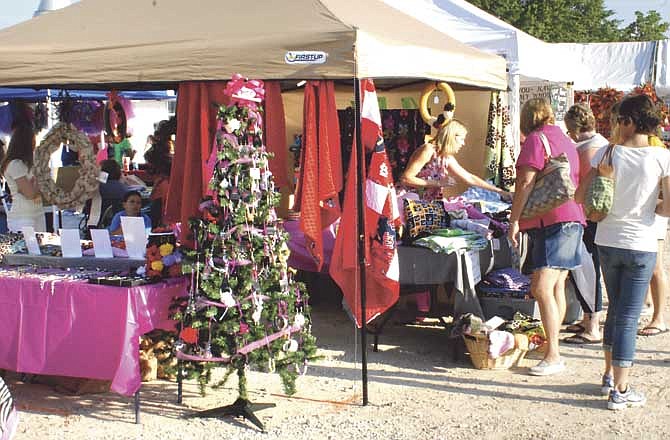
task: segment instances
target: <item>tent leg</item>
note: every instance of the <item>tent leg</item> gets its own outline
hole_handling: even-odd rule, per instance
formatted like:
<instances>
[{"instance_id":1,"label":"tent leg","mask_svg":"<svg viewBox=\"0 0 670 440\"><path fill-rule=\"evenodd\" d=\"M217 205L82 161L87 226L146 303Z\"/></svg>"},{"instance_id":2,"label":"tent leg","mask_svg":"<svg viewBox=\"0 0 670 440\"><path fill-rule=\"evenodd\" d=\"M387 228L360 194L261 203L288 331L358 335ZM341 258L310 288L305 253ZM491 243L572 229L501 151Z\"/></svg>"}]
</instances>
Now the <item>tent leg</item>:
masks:
<instances>
[{"instance_id":1,"label":"tent leg","mask_svg":"<svg viewBox=\"0 0 670 440\"><path fill-rule=\"evenodd\" d=\"M355 110L355 122L356 142L359 154L359 161L357 169L358 192L357 197L358 219L358 242L359 264L360 300L362 322L360 330L361 338L362 389L363 399L363 406L368 405L368 382L367 359L366 292L366 284L365 275L366 271L365 256L365 222L364 224L365 194L364 190L365 184L363 171L366 164L366 160L365 149L362 143L361 128L361 99L360 80L357 76L354 80Z\"/></svg>"}]
</instances>

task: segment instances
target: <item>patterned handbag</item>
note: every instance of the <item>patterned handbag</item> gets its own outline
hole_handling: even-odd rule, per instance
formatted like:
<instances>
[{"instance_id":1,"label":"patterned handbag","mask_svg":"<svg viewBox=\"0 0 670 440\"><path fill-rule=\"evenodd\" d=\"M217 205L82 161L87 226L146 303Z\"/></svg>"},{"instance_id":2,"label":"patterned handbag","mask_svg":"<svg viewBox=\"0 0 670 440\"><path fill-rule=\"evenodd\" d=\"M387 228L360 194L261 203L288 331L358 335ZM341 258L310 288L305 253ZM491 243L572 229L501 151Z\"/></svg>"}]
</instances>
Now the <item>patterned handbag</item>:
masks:
<instances>
[{"instance_id":1,"label":"patterned handbag","mask_svg":"<svg viewBox=\"0 0 670 440\"><path fill-rule=\"evenodd\" d=\"M540 138L543 144L545 151L545 163L544 167L536 176L534 186L529 196L521 216L522 219L528 219L543 215L553 209L574 198L575 190L575 186L570 175L570 164L566 154L562 153L556 157L552 157L548 141L544 134L540 132Z\"/></svg>"},{"instance_id":2,"label":"patterned handbag","mask_svg":"<svg viewBox=\"0 0 670 440\"><path fill-rule=\"evenodd\" d=\"M613 204L614 190L614 170L612 164L612 157L614 148L614 144L609 144L598 166L597 173L589 184L585 197L584 204L584 209L588 220L592 222L598 222L604 219L608 214Z\"/></svg>"}]
</instances>

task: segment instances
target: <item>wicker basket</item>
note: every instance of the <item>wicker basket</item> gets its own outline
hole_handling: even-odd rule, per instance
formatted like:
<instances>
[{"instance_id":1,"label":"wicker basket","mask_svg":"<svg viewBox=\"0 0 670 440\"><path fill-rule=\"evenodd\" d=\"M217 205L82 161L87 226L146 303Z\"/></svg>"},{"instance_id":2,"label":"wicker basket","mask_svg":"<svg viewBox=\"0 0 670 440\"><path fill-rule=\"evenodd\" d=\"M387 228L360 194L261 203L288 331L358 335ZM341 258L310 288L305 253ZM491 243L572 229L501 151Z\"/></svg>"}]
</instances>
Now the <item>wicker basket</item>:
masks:
<instances>
[{"instance_id":1,"label":"wicker basket","mask_svg":"<svg viewBox=\"0 0 670 440\"><path fill-rule=\"evenodd\" d=\"M495 359L490 358L489 353L489 340L487 335L475 335L477 336L463 335L464 341L474 367L478 369L505 370L517 365L525 356L526 352L516 347L509 350Z\"/></svg>"}]
</instances>

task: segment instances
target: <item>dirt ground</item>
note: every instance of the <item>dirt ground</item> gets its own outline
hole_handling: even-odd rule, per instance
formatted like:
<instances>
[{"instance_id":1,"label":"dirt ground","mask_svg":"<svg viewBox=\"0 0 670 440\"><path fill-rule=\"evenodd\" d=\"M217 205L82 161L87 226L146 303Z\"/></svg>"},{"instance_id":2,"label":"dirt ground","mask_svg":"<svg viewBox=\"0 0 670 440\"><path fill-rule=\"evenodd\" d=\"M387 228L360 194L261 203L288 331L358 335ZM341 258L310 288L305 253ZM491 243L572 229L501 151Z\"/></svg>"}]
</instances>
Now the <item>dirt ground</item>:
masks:
<instances>
[{"instance_id":1,"label":"dirt ground","mask_svg":"<svg viewBox=\"0 0 670 440\"><path fill-rule=\"evenodd\" d=\"M163 440L225 438L240 439L593 439L634 438L639 439L670 439L670 333L652 337L638 337L638 359L633 374L633 383L647 394L648 402L645 408L615 412L606 410L606 399L599 394L602 357L601 346L563 346L562 351L568 365L567 373L550 377L530 377L522 367L506 371L475 370L467 359L453 359L446 332L436 320L417 325L389 325L381 337L379 352L368 351L369 405L361 406L360 340L345 313L332 304L323 304L313 308L314 330L324 359L310 366L306 375L298 380L298 394L290 399L282 394L279 376L252 372L248 375L252 401L276 403L276 407L256 412L268 432L262 433L246 421L231 418L213 419L186 418L194 411L233 403L236 397L236 384L234 379L222 389L209 391L206 397L200 397L195 383L185 383L183 405L176 404L176 384L162 381L147 383L142 386L141 425L134 424L133 399L111 393L71 396L58 393L52 387L21 382L19 375L9 374L8 381L20 410L20 424L16 440L79 439L159 439Z\"/></svg>"}]
</instances>

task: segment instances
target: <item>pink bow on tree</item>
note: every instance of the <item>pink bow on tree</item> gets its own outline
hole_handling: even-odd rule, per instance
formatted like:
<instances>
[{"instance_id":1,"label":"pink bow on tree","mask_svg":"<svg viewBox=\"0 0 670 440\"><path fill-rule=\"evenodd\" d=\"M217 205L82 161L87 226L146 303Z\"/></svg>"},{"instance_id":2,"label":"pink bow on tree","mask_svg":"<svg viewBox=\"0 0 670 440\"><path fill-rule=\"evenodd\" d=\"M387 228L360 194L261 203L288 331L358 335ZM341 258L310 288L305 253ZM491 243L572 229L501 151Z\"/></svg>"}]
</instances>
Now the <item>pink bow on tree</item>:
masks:
<instances>
[{"instance_id":1,"label":"pink bow on tree","mask_svg":"<svg viewBox=\"0 0 670 440\"><path fill-rule=\"evenodd\" d=\"M224 90L224 95L230 98L230 104L236 104L243 107L246 107L251 110L257 110L258 106L265 98L265 93L263 81L259 80L249 80L239 74L234 74Z\"/></svg>"}]
</instances>

